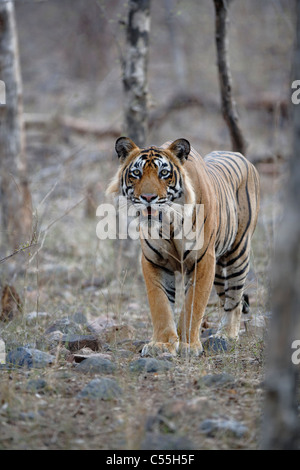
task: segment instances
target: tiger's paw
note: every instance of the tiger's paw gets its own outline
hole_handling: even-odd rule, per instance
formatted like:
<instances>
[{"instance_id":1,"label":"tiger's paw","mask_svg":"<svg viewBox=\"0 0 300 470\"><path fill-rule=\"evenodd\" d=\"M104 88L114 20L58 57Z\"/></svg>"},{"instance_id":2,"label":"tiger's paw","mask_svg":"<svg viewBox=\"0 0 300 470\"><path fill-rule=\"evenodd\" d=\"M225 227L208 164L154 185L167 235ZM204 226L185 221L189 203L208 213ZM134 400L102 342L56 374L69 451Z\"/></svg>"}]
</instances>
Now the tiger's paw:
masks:
<instances>
[{"instance_id":1,"label":"tiger's paw","mask_svg":"<svg viewBox=\"0 0 300 470\"><path fill-rule=\"evenodd\" d=\"M194 343L190 343L180 342L179 347L179 352L180 356L185 357L197 357L201 355L203 351L203 349L202 345L200 341Z\"/></svg>"},{"instance_id":2,"label":"tiger's paw","mask_svg":"<svg viewBox=\"0 0 300 470\"><path fill-rule=\"evenodd\" d=\"M163 353L168 353L172 355L172 356L176 356L178 347L178 341L170 342L159 342L151 341L143 347L141 354L142 357L149 356L153 357L161 355Z\"/></svg>"}]
</instances>

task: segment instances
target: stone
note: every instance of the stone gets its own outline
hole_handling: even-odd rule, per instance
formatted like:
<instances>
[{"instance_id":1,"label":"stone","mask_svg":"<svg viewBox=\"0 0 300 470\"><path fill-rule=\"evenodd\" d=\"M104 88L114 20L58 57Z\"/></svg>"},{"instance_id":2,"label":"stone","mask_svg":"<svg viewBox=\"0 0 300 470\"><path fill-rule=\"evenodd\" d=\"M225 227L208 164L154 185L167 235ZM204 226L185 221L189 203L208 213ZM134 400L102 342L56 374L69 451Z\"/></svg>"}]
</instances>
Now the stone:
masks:
<instances>
[{"instance_id":1,"label":"stone","mask_svg":"<svg viewBox=\"0 0 300 470\"><path fill-rule=\"evenodd\" d=\"M71 320L67 317L65 317L58 320L57 320L52 324L45 330L45 335L47 335L55 331L60 331L64 334L76 335L77 334L82 334L82 326L77 323Z\"/></svg>"},{"instance_id":2,"label":"stone","mask_svg":"<svg viewBox=\"0 0 300 470\"><path fill-rule=\"evenodd\" d=\"M217 433L224 433L233 437L239 438L243 437L247 434L248 430L246 426L239 422L231 419L216 418L214 419L207 419L203 421L200 426L200 430L208 436L211 437L215 437Z\"/></svg>"},{"instance_id":3,"label":"stone","mask_svg":"<svg viewBox=\"0 0 300 470\"><path fill-rule=\"evenodd\" d=\"M64 346L72 352L77 351L81 349L86 347L91 349L94 351L98 351L100 348L100 343L98 337L94 335L71 335L67 334L62 336L61 341Z\"/></svg>"},{"instance_id":4,"label":"stone","mask_svg":"<svg viewBox=\"0 0 300 470\"><path fill-rule=\"evenodd\" d=\"M89 348L82 348L82 349L73 354L74 362L76 363L80 363L85 360L92 356L95 357L102 357L100 358L111 360L111 356L109 354L101 353L96 353Z\"/></svg>"},{"instance_id":5,"label":"stone","mask_svg":"<svg viewBox=\"0 0 300 470\"><path fill-rule=\"evenodd\" d=\"M45 336L44 340L47 344L50 350L51 349L55 349L60 342L61 344L62 336L63 338L63 334L61 331L57 330L58 331L54 331Z\"/></svg>"},{"instance_id":6,"label":"stone","mask_svg":"<svg viewBox=\"0 0 300 470\"><path fill-rule=\"evenodd\" d=\"M49 316L50 315L46 312L38 312L34 311L29 313L28 313L25 318L26 323L27 325L31 325L36 323L40 321L40 320L44 320L48 318Z\"/></svg>"},{"instance_id":7,"label":"stone","mask_svg":"<svg viewBox=\"0 0 300 470\"><path fill-rule=\"evenodd\" d=\"M102 316L94 320L90 323L87 324L87 329L92 333L97 333L97 334L101 333L106 330L105 329L113 326L116 324L114 320L111 320L106 317Z\"/></svg>"},{"instance_id":8,"label":"stone","mask_svg":"<svg viewBox=\"0 0 300 470\"><path fill-rule=\"evenodd\" d=\"M78 311L74 313L72 317L72 321L73 321L78 324L83 325L87 325L88 321L87 318L83 312L79 311Z\"/></svg>"},{"instance_id":9,"label":"stone","mask_svg":"<svg viewBox=\"0 0 300 470\"><path fill-rule=\"evenodd\" d=\"M6 365L14 367L25 367L30 369L33 368L43 368L48 366L55 362L55 356L49 354L45 352L32 348L19 347L15 349L8 352L6 358Z\"/></svg>"},{"instance_id":10,"label":"stone","mask_svg":"<svg viewBox=\"0 0 300 470\"><path fill-rule=\"evenodd\" d=\"M212 387L216 386L217 387L227 386L227 385L231 386L231 387L235 385L235 379L232 375L225 373L222 373L218 374L210 374L202 376L198 381L199 386L203 385L208 387Z\"/></svg>"},{"instance_id":11,"label":"stone","mask_svg":"<svg viewBox=\"0 0 300 470\"><path fill-rule=\"evenodd\" d=\"M32 379L28 381L26 388L29 391L36 392L40 392L44 390L47 386L47 381L41 378L40 378L38 379Z\"/></svg>"},{"instance_id":12,"label":"stone","mask_svg":"<svg viewBox=\"0 0 300 470\"><path fill-rule=\"evenodd\" d=\"M214 336L210 336L202 343L203 345L204 351L211 353L220 353L225 352L227 351L229 346L228 342L225 338L221 337Z\"/></svg>"},{"instance_id":13,"label":"stone","mask_svg":"<svg viewBox=\"0 0 300 470\"><path fill-rule=\"evenodd\" d=\"M129 366L131 372L135 372L139 373L141 372L152 373L163 372L167 371L172 368L172 363L171 365L170 361L160 360L153 358L139 358L139 359L130 363Z\"/></svg>"},{"instance_id":14,"label":"stone","mask_svg":"<svg viewBox=\"0 0 300 470\"><path fill-rule=\"evenodd\" d=\"M100 356L94 355L93 355L84 360L77 365L75 370L84 373L100 373L111 374L115 371L116 367L111 361Z\"/></svg>"},{"instance_id":15,"label":"stone","mask_svg":"<svg viewBox=\"0 0 300 470\"><path fill-rule=\"evenodd\" d=\"M88 383L78 395L77 393L77 398L83 398L107 400L117 399L122 393L122 390L114 379L106 378L95 378Z\"/></svg>"},{"instance_id":16,"label":"stone","mask_svg":"<svg viewBox=\"0 0 300 470\"><path fill-rule=\"evenodd\" d=\"M134 328L128 325L114 325L104 329L100 334L100 338L103 343L106 343L111 345L115 345L125 340L129 339L133 339L135 336L135 332Z\"/></svg>"}]
</instances>

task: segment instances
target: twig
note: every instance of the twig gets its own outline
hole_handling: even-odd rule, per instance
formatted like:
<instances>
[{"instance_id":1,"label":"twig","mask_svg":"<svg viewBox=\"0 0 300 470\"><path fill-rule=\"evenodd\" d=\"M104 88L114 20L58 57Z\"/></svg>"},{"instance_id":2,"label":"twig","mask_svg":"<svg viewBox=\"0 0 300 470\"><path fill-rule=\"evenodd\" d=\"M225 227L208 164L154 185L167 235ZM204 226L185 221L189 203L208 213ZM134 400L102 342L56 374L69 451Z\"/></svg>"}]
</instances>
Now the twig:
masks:
<instances>
[{"instance_id":1,"label":"twig","mask_svg":"<svg viewBox=\"0 0 300 470\"><path fill-rule=\"evenodd\" d=\"M21 252L35 246L37 246L40 244L38 243L34 243L22 248L21 248L17 250L13 253L9 255L4 258L0 259L0 264L4 263L7 260Z\"/></svg>"}]
</instances>

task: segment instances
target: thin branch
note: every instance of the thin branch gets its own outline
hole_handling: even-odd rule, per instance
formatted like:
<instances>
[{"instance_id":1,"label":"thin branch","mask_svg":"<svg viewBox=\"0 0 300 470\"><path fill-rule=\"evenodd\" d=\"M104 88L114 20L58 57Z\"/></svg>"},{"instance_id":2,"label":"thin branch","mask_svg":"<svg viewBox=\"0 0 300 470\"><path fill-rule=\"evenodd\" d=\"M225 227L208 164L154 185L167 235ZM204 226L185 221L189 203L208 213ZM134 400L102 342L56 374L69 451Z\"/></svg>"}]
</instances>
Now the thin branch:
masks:
<instances>
[{"instance_id":1,"label":"thin branch","mask_svg":"<svg viewBox=\"0 0 300 470\"><path fill-rule=\"evenodd\" d=\"M6 261L19 253L32 247L37 246L40 244L38 243L33 243L25 247L19 249L4 258L0 259L0 264L4 263Z\"/></svg>"}]
</instances>

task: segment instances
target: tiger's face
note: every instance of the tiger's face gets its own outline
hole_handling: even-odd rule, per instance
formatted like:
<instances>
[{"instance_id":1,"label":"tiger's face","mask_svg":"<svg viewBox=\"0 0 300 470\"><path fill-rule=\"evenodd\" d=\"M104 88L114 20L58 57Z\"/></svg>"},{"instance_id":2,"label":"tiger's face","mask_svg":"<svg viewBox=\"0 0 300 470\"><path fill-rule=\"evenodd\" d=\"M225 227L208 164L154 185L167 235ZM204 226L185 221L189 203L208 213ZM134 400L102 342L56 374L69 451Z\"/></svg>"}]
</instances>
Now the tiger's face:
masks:
<instances>
[{"instance_id":1,"label":"tiger's face","mask_svg":"<svg viewBox=\"0 0 300 470\"><path fill-rule=\"evenodd\" d=\"M188 157L190 150L190 145L188 141L184 139L179 139L173 142L169 147L165 148L151 147L147 149L141 149L134 144L129 138L121 137L116 142L115 148L121 163L121 166L117 178L108 189L108 192L116 192L116 183L122 195L126 197L137 210L141 210L144 217L157 217L163 211L178 204L193 203L193 191L188 176L184 170L184 163Z\"/></svg>"}]
</instances>

